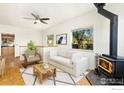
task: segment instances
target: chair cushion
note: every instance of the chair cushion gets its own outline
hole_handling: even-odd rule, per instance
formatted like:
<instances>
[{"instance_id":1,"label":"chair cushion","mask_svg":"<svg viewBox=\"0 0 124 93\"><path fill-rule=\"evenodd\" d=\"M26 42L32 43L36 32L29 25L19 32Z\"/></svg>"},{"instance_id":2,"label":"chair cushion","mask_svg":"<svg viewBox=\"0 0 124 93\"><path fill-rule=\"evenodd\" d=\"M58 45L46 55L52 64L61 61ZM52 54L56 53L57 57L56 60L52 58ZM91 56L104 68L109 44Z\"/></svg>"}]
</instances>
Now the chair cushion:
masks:
<instances>
[{"instance_id":1,"label":"chair cushion","mask_svg":"<svg viewBox=\"0 0 124 93\"><path fill-rule=\"evenodd\" d=\"M36 56L35 55L30 55L27 57L31 58Z\"/></svg>"},{"instance_id":2,"label":"chair cushion","mask_svg":"<svg viewBox=\"0 0 124 93\"><path fill-rule=\"evenodd\" d=\"M49 59L62 65L64 65L70 67L72 67L72 61L69 59L64 57L58 56L53 56Z\"/></svg>"},{"instance_id":3,"label":"chair cushion","mask_svg":"<svg viewBox=\"0 0 124 93\"><path fill-rule=\"evenodd\" d=\"M40 61L40 58L37 54L36 56L32 56L31 58L31 56L27 58L27 62L29 62Z\"/></svg>"}]
</instances>

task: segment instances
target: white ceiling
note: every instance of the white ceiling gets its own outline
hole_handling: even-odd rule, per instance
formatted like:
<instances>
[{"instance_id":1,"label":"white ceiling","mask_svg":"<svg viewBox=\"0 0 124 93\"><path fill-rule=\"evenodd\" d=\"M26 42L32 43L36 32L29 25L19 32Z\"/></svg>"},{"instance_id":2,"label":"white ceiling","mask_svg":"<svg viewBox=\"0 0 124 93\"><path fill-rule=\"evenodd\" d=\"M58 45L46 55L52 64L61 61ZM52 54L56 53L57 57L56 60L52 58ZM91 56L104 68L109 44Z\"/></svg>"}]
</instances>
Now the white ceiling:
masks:
<instances>
[{"instance_id":1,"label":"white ceiling","mask_svg":"<svg viewBox=\"0 0 124 93\"><path fill-rule=\"evenodd\" d=\"M47 3L49 4L38 3L40 4L36 3L33 4L29 3L24 4L20 3L16 4L18 3L12 4L2 4L1 2L0 7L0 12L1 10L0 17L0 24L4 24L11 25L24 28L29 28L38 30L42 30L57 24L73 18L77 16L85 14L85 13L94 9L96 8L92 5L94 4L67 4L63 3L59 4ZM32 20L27 20L22 18L27 17L32 17L30 13L35 13L41 16L46 17L50 17L50 21L49 19L47 26L46 24L39 23L37 24L33 24L34 21Z\"/></svg>"}]
</instances>

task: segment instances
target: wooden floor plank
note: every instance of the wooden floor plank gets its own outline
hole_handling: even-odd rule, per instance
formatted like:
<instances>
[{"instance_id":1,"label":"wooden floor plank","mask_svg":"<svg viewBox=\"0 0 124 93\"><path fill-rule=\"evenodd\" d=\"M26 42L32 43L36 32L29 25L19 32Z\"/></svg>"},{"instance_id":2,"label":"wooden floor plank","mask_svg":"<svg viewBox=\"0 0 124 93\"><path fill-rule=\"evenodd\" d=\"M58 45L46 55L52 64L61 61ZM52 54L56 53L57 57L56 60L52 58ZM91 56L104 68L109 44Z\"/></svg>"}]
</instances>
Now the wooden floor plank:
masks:
<instances>
[{"instance_id":1,"label":"wooden floor plank","mask_svg":"<svg viewBox=\"0 0 124 93\"><path fill-rule=\"evenodd\" d=\"M84 85L91 86L91 85L88 80L84 77L76 83L78 84L76 85Z\"/></svg>"},{"instance_id":2,"label":"wooden floor plank","mask_svg":"<svg viewBox=\"0 0 124 93\"><path fill-rule=\"evenodd\" d=\"M3 76L0 76L0 85L25 85L25 84L20 71L18 65L17 67L16 61L14 64L13 61L8 61L10 60L6 61L6 63L5 72Z\"/></svg>"},{"instance_id":3,"label":"wooden floor plank","mask_svg":"<svg viewBox=\"0 0 124 93\"><path fill-rule=\"evenodd\" d=\"M0 78L0 85L25 85L25 84L20 71L19 68L20 66L21 68L20 62L16 60L16 62L14 59L15 62L9 60L7 61L6 62L5 74L1 77ZM75 84L79 85L90 86L91 85L88 80L84 77Z\"/></svg>"}]
</instances>

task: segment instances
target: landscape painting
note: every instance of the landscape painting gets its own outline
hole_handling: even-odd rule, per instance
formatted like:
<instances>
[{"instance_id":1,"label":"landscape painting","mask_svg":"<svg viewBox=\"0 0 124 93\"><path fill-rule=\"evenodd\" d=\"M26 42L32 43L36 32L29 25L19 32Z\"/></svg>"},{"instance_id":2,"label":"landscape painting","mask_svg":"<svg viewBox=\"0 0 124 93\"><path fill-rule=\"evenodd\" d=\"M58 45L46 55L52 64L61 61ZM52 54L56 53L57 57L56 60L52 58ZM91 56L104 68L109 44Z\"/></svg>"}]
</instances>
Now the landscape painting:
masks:
<instances>
[{"instance_id":1,"label":"landscape painting","mask_svg":"<svg viewBox=\"0 0 124 93\"><path fill-rule=\"evenodd\" d=\"M87 28L82 28L76 29L72 31L72 48L76 49L80 49L93 50L93 28L91 27Z\"/></svg>"}]
</instances>

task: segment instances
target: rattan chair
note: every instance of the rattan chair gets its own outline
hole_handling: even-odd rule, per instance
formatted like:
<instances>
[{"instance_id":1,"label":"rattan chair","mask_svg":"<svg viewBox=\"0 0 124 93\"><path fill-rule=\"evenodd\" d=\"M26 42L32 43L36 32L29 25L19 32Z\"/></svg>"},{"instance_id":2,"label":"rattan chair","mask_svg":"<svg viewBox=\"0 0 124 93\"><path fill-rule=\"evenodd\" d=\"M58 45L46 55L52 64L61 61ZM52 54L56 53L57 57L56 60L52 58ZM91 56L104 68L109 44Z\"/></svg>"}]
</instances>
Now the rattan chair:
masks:
<instances>
[{"instance_id":1,"label":"rattan chair","mask_svg":"<svg viewBox=\"0 0 124 93\"><path fill-rule=\"evenodd\" d=\"M23 64L23 65L25 68L29 65L36 63L39 63L37 62L41 61L41 55L40 54L35 52L36 51L26 51L25 54L23 54L25 61Z\"/></svg>"}]
</instances>

